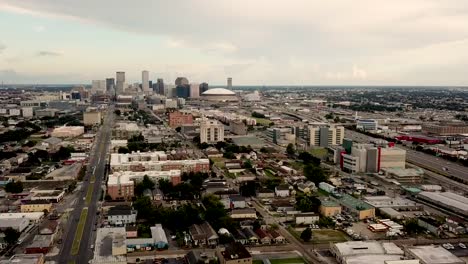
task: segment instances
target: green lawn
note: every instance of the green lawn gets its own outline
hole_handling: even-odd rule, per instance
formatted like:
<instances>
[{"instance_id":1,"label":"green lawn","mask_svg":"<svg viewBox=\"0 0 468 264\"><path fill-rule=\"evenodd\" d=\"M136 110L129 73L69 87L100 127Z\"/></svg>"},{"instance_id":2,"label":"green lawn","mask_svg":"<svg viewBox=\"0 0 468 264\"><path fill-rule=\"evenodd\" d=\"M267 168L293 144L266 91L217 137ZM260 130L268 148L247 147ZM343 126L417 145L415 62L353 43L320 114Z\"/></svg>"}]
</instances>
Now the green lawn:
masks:
<instances>
[{"instance_id":1,"label":"green lawn","mask_svg":"<svg viewBox=\"0 0 468 264\"><path fill-rule=\"evenodd\" d=\"M91 202L93 193L94 185L90 185L89 184L87 193L86 198L86 203L87 205Z\"/></svg>"},{"instance_id":2,"label":"green lawn","mask_svg":"<svg viewBox=\"0 0 468 264\"><path fill-rule=\"evenodd\" d=\"M346 236L343 232L337 230L329 229L319 229L315 230L316 229L312 230L313 237L312 241L320 243L327 242L341 242L346 241L348 240Z\"/></svg>"},{"instance_id":3,"label":"green lawn","mask_svg":"<svg viewBox=\"0 0 468 264\"><path fill-rule=\"evenodd\" d=\"M328 153L328 150L324 148L314 148L309 151L309 153L313 155L314 157L322 159L327 157Z\"/></svg>"},{"instance_id":4,"label":"green lawn","mask_svg":"<svg viewBox=\"0 0 468 264\"><path fill-rule=\"evenodd\" d=\"M76 255L78 254L83 233L85 224L86 222L88 212L88 208L84 208L81 213L78 225L76 231L72 246L71 253L72 255Z\"/></svg>"},{"instance_id":5,"label":"green lawn","mask_svg":"<svg viewBox=\"0 0 468 264\"><path fill-rule=\"evenodd\" d=\"M264 171L266 176L270 178L274 178L275 176L273 172L269 169L265 169Z\"/></svg>"},{"instance_id":6,"label":"green lawn","mask_svg":"<svg viewBox=\"0 0 468 264\"><path fill-rule=\"evenodd\" d=\"M293 161L295 162L291 162L290 165L293 169L300 171L302 171L304 167L304 164L301 162Z\"/></svg>"},{"instance_id":7,"label":"green lawn","mask_svg":"<svg viewBox=\"0 0 468 264\"><path fill-rule=\"evenodd\" d=\"M270 259L271 264L295 264L306 263L302 258L298 257L297 258L293 258L279 259Z\"/></svg>"},{"instance_id":8,"label":"green lawn","mask_svg":"<svg viewBox=\"0 0 468 264\"><path fill-rule=\"evenodd\" d=\"M255 118L257 123L263 125L268 125L273 121L263 118Z\"/></svg>"}]
</instances>

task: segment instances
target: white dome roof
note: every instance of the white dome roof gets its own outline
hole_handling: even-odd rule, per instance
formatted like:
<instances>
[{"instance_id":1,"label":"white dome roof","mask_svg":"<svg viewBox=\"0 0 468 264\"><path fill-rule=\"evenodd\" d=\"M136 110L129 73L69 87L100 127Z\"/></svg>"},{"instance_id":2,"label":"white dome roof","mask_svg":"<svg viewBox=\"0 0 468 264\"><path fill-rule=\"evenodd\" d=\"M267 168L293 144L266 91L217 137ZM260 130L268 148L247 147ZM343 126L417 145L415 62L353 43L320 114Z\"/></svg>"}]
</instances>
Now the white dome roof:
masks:
<instances>
[{"instance_id":1,"label":"white dome roof","mask_svg":"<svg viewBox=\"0 0 468 264\"><path fill-rule=\"evenodd\" d=\"M234 95L236 94L232 91L224 88L212 88L202 93L202 95Z\"/></svg>"}]
</instances>

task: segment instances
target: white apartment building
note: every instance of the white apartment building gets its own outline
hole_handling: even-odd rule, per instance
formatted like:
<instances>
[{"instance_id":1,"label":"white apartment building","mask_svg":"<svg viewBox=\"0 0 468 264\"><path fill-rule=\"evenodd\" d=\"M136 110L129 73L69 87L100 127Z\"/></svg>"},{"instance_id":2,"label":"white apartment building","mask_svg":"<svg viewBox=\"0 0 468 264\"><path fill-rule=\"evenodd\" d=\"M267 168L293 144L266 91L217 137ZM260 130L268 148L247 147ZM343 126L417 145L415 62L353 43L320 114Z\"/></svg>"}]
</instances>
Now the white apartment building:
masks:
<instances>
[{"instance_id":1,"label":"white apartment building","mask_svg":"<svg viewBox=\"0 0 468 264\"><path fill-rule=\"evenodd\" d=\"M22 116L26 118L33 117L34 111L33 113L33 108L31 107L23 107L22 109L21 107Z\"/></svg>"},{"instance_id":2,"label":"white apartment building","mask_svg":"<svg viewBox=\"0 0 468 264\"><path fill-rule=\"evenodd\" d=\"M200 143L216 143L220 141L224 141L224 125L221 123L215 120L205 120L200 123Z\"/></svg>"},{"instance_id":3,"label":"white apartment building","mask_svg":"<svg viewBox=\"0 0 468 264\"><path fill-rule=\"evenodd\" d=\"M343 143L344 135L344 127L339 125L328 124L320 124L316 125L308 126L308 132L309 145L311 146L326 147L334 145L340 145Z\"/></svg>"},{"instance_id":4,"label":"white apartment building","mask_svg":"<svg viewBox=\"0 0 468 264\"><path fill-rule=\"evenodd\" d=\"M121 153L111 153L110 166L112 172L119 171L158 171L181 170L182 172L191 171L198 172L200 171L205 172L209 172L209 159L185 160L167 160L167 156L164 152L158 151L160 152L136 152L123 154Z\"/></svg>"}]
</instances>

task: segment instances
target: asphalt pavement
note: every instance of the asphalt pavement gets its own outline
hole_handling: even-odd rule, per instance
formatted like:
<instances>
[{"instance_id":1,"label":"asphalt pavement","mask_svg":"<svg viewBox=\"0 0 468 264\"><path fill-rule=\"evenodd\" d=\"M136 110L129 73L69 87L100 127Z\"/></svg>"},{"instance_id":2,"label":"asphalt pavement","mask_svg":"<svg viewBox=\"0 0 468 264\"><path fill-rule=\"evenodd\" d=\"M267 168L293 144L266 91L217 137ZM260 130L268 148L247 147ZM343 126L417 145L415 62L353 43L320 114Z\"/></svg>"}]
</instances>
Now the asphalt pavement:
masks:
<instances>
[{"instance_id":1,"label":"asphalt pavement","mask_svg":"<svg viewBox=\"0 0 468 264\"><path fill-rule=\"evenodd\" d=\"M97 215L98 209L98 205L102 190L101 185L105 176L106 157L108 150L114 115L114 108L112 104L108 109L102 126L95 139L95 143L92 150L83 184L81 189L82 191L78 197L77 201L68 221L66 230L64 232L63 243L57 261L60 263L87 263L93 258L93 251L90 246L94 243L93 239L95 236L94 226L99 216ZM88 212L82 237L80 243L79 253L73 256L71 251L77 227L81 213L84 208L88 208ZM90 204L86 204L86 196L90 186L93 186L93 192ZM94 170L94 183L92 178Z\"/></svg>"}]
</instances>

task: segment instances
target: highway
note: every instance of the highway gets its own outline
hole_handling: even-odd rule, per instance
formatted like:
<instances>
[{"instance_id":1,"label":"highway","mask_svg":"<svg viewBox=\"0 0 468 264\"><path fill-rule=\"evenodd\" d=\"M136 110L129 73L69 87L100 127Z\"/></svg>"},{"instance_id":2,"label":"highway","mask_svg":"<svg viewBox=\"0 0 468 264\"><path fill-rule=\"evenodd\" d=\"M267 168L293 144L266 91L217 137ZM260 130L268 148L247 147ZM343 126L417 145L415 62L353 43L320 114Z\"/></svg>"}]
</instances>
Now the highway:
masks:
<instances>
[{"instance_id":1,"label":"highway","mask_svg":"<svg viewBox=\"0 0 468 264\"><path fill-rule=\"evenodd\" d=\"M409 148L402 146L398 146L406 150L407 150L407 162L420 166L422 166L430 171L438 173L442 175L448 175L464 180L468 181L468 168L465 167L458 164L423 152L415 151ZM345 137L349 138L356 142L361 143L368 143L375 138L350 130L345 130ZM449 169L446 172L443 168Z\"/></svg>"},{"instance_id":2,"label":"highway","mask_svg":"<svg viewBox=\"0 0 468 264\"><path fill-rule=\"evenodd\" d=\"M57 260L60 263L86 263L93 258L93 251L90 246L94 243L94 239L95 235L94 226L97 219L98 205L102 190L101 185L105 177L106 157L108 150L114 115L114 108L112 104L108 109L102 126L96 136L94 145L89 159L89 163L83 183L80 195L79 195L73 211L70 214L66 230L64 230L63 242L61 250ZM81 213L85 207L88 211L82 235L80 242L78 254L72 255L72 248ZM90 193L87 200L88 189ZM93 170L95 173L93 178Z\"/></svg>"}]
</instances>

